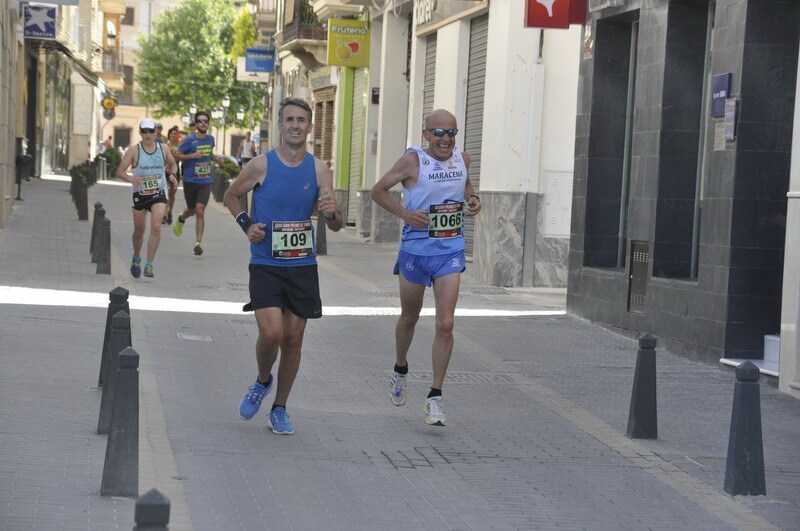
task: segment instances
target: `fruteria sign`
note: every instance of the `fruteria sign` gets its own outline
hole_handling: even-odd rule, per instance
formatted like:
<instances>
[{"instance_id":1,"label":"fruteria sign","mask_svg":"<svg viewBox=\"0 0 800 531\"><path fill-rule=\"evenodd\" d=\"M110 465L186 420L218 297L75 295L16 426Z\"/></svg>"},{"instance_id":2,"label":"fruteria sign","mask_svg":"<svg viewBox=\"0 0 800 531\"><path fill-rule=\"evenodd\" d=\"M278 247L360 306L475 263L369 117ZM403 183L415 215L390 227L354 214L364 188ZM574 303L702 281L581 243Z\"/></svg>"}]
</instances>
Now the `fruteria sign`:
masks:
<instances>
[{"instance_id":1,"label":"fruteria sign","mask_svg":"<svg viewBox=\"0 0 800 531\"><path fill-rule=\"evenodd\" d=\"M327 65L361 68L369 66L370 47L370 31L366 22L357 20L329 19L328 24L327 41L328 45L327 52Z\"/></svg>"},{"instance_id":2,"label":"fruteria sign","mask_svg":"<svg viewBox=\"0 0 800 531\"><path fill-rule=\"evenodd\" d=\"M586 22L586 16L587 0L526 0L525 27L546 28L559 28L564 29L569 28L570 24L577 24L584 25Z\"/></svg>"}]
</instances>

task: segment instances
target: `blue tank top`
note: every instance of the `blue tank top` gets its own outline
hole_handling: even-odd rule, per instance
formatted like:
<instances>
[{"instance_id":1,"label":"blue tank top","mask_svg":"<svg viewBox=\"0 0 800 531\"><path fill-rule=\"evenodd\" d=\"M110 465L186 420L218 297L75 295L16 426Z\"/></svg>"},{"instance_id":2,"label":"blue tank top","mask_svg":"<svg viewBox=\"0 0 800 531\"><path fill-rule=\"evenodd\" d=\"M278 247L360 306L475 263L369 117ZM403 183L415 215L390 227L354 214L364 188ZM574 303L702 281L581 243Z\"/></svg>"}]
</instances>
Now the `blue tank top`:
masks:
<instances>
[{"instance_id":1,"label":"blue tank top","mask_svg":"<svg viewBox=\"0 0 800 531\"><path fill-rule=\"evenodd\" d=\"M455 147L451 158L445 161L440 161L430 156L419 146L412 146L405 153L413 151L419 156L419 174L416 184L411 188L403 188L403 206L408 210L424 210L429 212L430 225L426 228L416 228L404 222L399 249L413 254L431 256L453 253L464 249L463 222L464 194L467 177L467 169L460 151Z\"/></svg>"},{"instance_id":2,"label":"blue tank top","mask_svg":"<svg viewBox=\"0 0 800 531\"><path fill-rule=\"evenodd\" d=\"M289 167L282 162L274 150L267 152L267 170L263 182L253 190L253 195L251 219L256 223L264 223L266 235L262 242L255 244L251 243L251 264L277 266L300 266L317 264L314 230L310 220L318 195L318 187L314 155L308 153L298 167Z\"/></svg>"}]
</instances>

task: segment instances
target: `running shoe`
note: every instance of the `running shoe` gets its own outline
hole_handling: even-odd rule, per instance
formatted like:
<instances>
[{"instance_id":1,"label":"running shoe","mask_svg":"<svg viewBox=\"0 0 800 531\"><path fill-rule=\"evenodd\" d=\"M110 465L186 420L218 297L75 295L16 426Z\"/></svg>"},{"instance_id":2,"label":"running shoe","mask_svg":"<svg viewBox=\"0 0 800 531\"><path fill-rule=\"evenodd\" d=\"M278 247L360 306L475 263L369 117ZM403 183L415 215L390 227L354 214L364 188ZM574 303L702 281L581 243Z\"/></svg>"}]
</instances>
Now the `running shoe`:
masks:
<instances>
[{"instance_id":1,"label":"running shoe","mask_svg":"<svg viewBox=\"0 0 800 531\"><path fill-rule=\"evenodd\" d=\"M289 415L284 407L279 406L272 410L269 416L268 428L269 426L275 434L284 434L289 435L294 433L294 429L293 426L289 420Z\"/></svg>"},{"instance_id":2,"label":"running shoe","mask_svg":"<svg viewBox=\"0 0 800 531\"><path fill-rule=\"evenodd\" d=\"M394 406L402 406L406 404L408 399L407 386L407 374L400 374L394 371L393 372L390 385L390 397Z\"/></svg>"},{"instance_id":3,"label":"running shoe","mask_svg":"<svg viewBox=\"0 0 800 531\"><path fill-rule=\"evenodd\" d=\"M176 221L174 226L173 227L173 232L175 236L180 237L182 234L184 224L185 223L181 221L180 216L179 217L177 221Z\"/></svg>"},{"instance_id":4,"label":"running shoe","mask_svg":"<svg viewBox=\"0 0 800 531\"><path fill-rule=\"evenodd\" d=\"M153 268L153 264L146 264L144 268L144 276L150 278L154 278Z\"/></svg>"},{"instance_id":5,"label":"running shoe","mask_svg":"<svg viewBox=\"0 0 800 531\"><path fill-rule=\"evenodd\" d=\"M134 278L139 278L141 275L141 262L142 261L133 259L130 268L131 273Z\"/></svg>"},{"instance_id":6,"label":"running shoe","mask_svg":"<svg viewBox=\"0 0 800 531\"><path fill-rule=\"evenodd\" d=\"M248 392L242 400L239 406L239 414L242 419L249 420L257 413L264 398L269 392L273 384L274 379L271 374L267 386L265 386L256 379L253 385L250 386Z\"/></svg>"},{"instance_id":7,"label":"running shoe","mask_svg":"<svg viewBox=\"0 0 800 531\"><path fill-rule=\"evenodd\" d=\"M172 212L168 212L165 219L166 219L166 224L168 225L172 225L173 219Z\"/></svg>"},{"instance_id":8,"label":"running shoe","mask_svg":"<svg viewBox=\"0 0 800 531\"><path fill-rule=\"evenodd\" d=\"M195 246L194 247L194 254L198 256L202 255L203 254L203 250L201 246L201 242L196 242Z\"/></svg>"},{"instance_id":9,"label":"running shoe","mask_svg":"<svg viewBox=\"0 0 800 531\"><path fill-rule=\"evenodd\" d=\"M443 426L446 424L445 417L442 406L442 396L434 396L426 399L426 402L423 409L426 414L426 424L439 426Z\"/></svg>"}]
</instances>

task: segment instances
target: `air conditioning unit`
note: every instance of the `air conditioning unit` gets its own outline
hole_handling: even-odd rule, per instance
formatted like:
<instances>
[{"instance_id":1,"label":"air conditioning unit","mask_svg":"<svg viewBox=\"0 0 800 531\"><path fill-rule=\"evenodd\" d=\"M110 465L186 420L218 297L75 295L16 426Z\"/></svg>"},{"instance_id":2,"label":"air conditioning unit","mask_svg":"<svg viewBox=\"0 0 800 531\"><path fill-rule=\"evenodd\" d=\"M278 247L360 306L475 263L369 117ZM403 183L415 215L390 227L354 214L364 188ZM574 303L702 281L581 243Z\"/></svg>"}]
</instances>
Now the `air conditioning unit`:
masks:
<instances>
[{"instance_id":1,"label":"air conditioning unit","mask_svg":"<svg viewBox=\"0 0 800 531\"><path fill-rule=\"evenodd\" d=\"M607 8L620 6L624 4L624 0L589 0L589 4L588 8L589 12L596 12Z\"/></svg>"}]
</instances>

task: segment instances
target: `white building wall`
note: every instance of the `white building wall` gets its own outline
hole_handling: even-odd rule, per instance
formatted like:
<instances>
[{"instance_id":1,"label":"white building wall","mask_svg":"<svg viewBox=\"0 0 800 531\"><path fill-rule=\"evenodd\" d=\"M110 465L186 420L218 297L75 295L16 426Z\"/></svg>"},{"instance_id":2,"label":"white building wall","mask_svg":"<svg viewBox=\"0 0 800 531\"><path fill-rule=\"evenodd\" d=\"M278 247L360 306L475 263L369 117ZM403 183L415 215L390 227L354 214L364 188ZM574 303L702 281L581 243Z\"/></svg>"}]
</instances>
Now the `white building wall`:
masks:
<instances>
[{"instance_id":1,"label":"white building wall","mask_svg":"<svg viewBox=\"0 0 800 531\"><path fill-rule=\"evenodd\" d=\"M523 2L491 2L490 7L486 78L486 89L483 135L484 142L491 140L494 145L488 150L485 143L482 155L481 190L524 192L537 192L539 187L537 179L531 179L527 172L538 167L539 144L530 141L539 138L538 121L533 113L540 108L542 69L537 67L539 44L539 30L523 27L524 7Z\"/></svg>"},{"instance_id":2,"label":"white building wall","mask_svg":"<svg viewBox=\"0 0 800 531\"><path fill-rule=\"evenodd\" d=\"M380 51L381 56L380 63L379 85L381 91L377 125L378 133L375 178L371 182L369 170L364 185L369 188L387 172L406 147L411 125L408 121L411 110L409 91L409 80L405 78L408 23L404 17L395 17L389 9L383 17Z\"/></svg>"}]
</instances>

